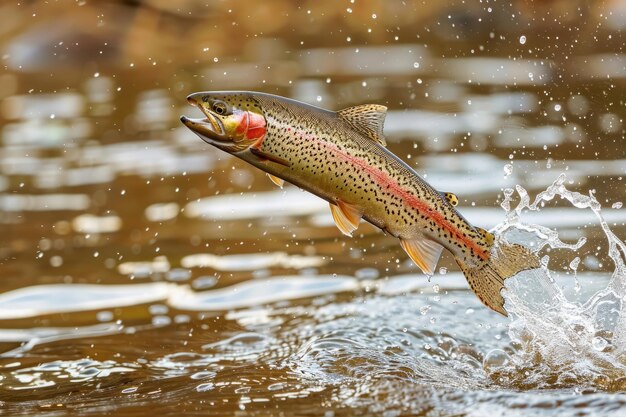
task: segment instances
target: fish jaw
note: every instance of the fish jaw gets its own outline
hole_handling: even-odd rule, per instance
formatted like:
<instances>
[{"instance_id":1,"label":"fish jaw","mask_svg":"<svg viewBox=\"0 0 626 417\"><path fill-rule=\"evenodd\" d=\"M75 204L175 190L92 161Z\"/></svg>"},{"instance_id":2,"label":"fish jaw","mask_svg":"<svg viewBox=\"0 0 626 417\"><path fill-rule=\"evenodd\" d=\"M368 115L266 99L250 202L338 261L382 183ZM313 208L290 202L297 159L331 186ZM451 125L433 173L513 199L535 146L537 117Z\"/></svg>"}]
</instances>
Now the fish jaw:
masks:
<instances>
[{"instance_id":1,"label":"fish jaw","mask_svg":"<svg viewBox=\"0 0 626 417\"><path fill-rule=\"evenodd\" d=\"M217 146L221 144L230 142L231 140L226 133L223 124L216 114L206 108L206 107L199 105L198 96L197 94L193 94L187 97L187 101L192 105L199 108L203 112L206 117L204 118L190 118L186 116L181 116L180 121L187 127L199 136L203 140L209 144Z\"/></svg>"},{"instance_id":2,"label":"fish jaw","mask_svg":"<svg viewBox=\"0 0 626 417\"><path fill-rule=\"evenodd\" d=\"M254 111L250 110L252 99L247 93L231 92L202 92L189 95L186 100L192 105L199 108L207 118L201 119L192 119L185 116L181 116L181 122L206 142L228 153L237 153L252 147L259 147L265 136L267 123L260 107Z\"/></svg>"}]
</instances>

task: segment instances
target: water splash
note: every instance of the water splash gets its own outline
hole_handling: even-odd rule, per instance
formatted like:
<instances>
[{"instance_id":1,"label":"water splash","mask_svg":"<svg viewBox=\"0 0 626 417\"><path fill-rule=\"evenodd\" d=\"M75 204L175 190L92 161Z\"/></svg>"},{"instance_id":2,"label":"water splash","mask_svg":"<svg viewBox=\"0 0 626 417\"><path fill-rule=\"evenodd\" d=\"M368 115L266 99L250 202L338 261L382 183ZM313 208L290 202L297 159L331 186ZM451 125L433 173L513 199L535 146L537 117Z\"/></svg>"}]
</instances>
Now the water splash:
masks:
<instances>
[{"instance_id":1,"label":"water splash","mask_svg":"<svg viewBox=\"0 0 626 417\"><path fill-rule=\"evenodd\" d=\"M542 269L527 271L507 281L505 293L506 307L512 319L509 328L511 346L508 352L501 350L489 352L485 359L485 366L494 382L519 388L574 387L578 389L587 389L615 391L626 389L626 309L624 305L626 276L625 262L626 246L610 229L601 212L601 205L590 191L588 195L568 190L565 185L566 177L562 174L556 181L532 201L525 189L518 185L515 190L520 200L515 208L511 208L514 192L511 188L506 191L502 206L507 212L507 219L494 229L504 239L522 242L534 248L536 252L544 248L549 253L562 249L576 252L568 266L576 274L586 239L582 236L574 245L561 240L557 231L538 225L524 224L522 219L526 211L539 211L549 202L558 197L577 208L593 212L608 242L608 254L614 265L614 270L606 288L597 292L586 301L571 300L555 282L555 272L549 269L550 256L544 255L542 259ZM575 289L580 290L580 284L576 280Z\"/></svg>"},{"instance_id":2,"label":"water splash","mask_svg":"<svg viewBox=\"0 0 626 417\"><path fill-rule=\"evenodd\" d=\"M510 318L505 319L486 309L468 292L446 291L445 297L400 285L397 291L385 291L393 285L382 285L376 295L343 303L332 303L312 311L312 324L291 329L303 342L285 365L301 380L333 388L333 400L338 404L366 408L371 412L396 409L416 414L425 413L418 405L431 405L455 413L465 413L468 409L489 411L496 415L541 415L548 401L560 406L560 415L572 415L583 407L591 407L601 415L618 415L625 399L621 393L626 387L624 301L624 245L611 231L602 215L600 205L592 193L585 195L566 189L564 175L533 199L521 186L505 191L506 220L494 229L500 239L525 244L542 255L542 268L524 272L506 282L505 299ZM586 237L578 237L572 244L557 231L540 225L528 224L523 220L529 212L537 212L557 201L557 197L578 210L591 210L596 217L609 243L609 255L616 267L609 280L600 271L584 271L590 267L585 261ZM564 253L569 256L564 268L569 275L561 274L554 265ZM282 338L289 338L289 326L285 322ZM575 280L580 282L569 293L565 288ZM512 412L522 403L520 414ZM461 313L460 305L471 306Z\"/></svg>"}]
</instances>

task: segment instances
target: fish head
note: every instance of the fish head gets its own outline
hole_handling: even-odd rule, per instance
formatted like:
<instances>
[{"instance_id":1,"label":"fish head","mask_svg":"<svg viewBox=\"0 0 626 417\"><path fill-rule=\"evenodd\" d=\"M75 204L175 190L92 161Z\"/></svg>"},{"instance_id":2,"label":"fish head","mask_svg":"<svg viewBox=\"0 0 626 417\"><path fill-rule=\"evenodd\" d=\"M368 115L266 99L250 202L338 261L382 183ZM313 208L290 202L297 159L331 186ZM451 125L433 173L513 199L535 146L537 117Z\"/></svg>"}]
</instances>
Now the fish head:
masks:
<instances>
[{"instance_id":1,"label":"fish head","mask_svg":"<svg viewBox=\"0 0 626 417\"><path fill-rule=\"evenodd\" d=\"M192 119L185 116L181 116L182 123L208 143L230 153L241 152L262 141L266 133L266 127L267 123L260 104L254 97L252 93L244 92L201 92L192 94L187 97L188 102L201 110L205 118Z\"/></svg>"}]
</instances>

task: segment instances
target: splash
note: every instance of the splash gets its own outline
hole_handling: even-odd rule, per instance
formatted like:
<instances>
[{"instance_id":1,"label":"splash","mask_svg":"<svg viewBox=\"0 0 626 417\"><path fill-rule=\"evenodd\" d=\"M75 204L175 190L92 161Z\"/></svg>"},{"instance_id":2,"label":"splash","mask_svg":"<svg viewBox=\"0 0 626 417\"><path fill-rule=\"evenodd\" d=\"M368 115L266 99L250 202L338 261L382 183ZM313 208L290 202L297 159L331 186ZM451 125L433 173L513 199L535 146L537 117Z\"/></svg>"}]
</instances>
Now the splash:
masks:
<instances>
[{"instance_id":1,"label":"splash","mask_svg":"<svg viewBox=\"0 0 626 417\"><path fill-rule=\"evenodd\" d=\"M532 201L525 189L518 185L515 190L520 201L513 209L514 189L506 189L502 206L508 214L506 220L494 229L503 239L526 244L537 252L556 253L560 250L573 251L575 256L568 265L575 282L576 293L580 291L580 284L576 276L586 238L580 238L573 244L562 242L557 231L538 225L525 224L522 219L526 211L539 211L557 197L581 210L591 210L595 215L608 243L608 255L614 266L608 285L585 301L572 300L557 283L555 268L549 269L550 255L542 256L542 269L525 272L507 281L504 295L507 310L512 320L509 327L510 348L493 350L486 355L483 365L496 383L521 389L552 388L569 388L617 391L626 389L626 316L625 299L626 269L625 264L626 246L610 229L602 214L600 204L591 192L585 195L566 189L566 177L562 174L556 181ZM595 266L603 266L598 261Z\"/></svg>"}]
</instances>

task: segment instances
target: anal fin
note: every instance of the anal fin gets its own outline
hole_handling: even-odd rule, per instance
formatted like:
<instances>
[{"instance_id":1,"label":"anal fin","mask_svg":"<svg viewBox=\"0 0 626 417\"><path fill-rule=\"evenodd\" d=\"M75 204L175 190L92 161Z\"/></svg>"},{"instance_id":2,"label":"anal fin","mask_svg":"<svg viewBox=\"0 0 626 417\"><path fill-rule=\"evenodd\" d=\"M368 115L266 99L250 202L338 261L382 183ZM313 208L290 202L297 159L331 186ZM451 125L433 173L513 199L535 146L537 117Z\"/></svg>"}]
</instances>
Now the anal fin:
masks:
<instances>
[{"instance_id":1,"label":"anal fin","mask_svg":"<svg viewBox=\"0 0 626 417\"><path fill-rule=\"evenodd\" d=\"M409 240L400 239L400 243L402 247L416 265L427 275L434 275L436 266L443 250L443 246L429 239L420 237Z\"/></svg>"},{"instance_id":2,"label":"anal fin","mask_svg":"<svg viewBox=\"0 0 626 417\"><path fill-rule=\"evenodd\" d=\"M361 217L361 213L353 206L340 200L337 200L336 204L330 203L331 212L336 225L342 233L348 236L352 236L352 234L358 227Z\"/></svg>"},{"instance_id":3,"label":"anal fin","mask_svg":"<svg viewBox=\"0 0 626 417\"><path fill-rule=\"evenodd\" d=\"M266 173L267 175L274 184L281 188L283 188L285 181L282 179L271 174L267 173Z\"/></svg>"}]
</instances>

